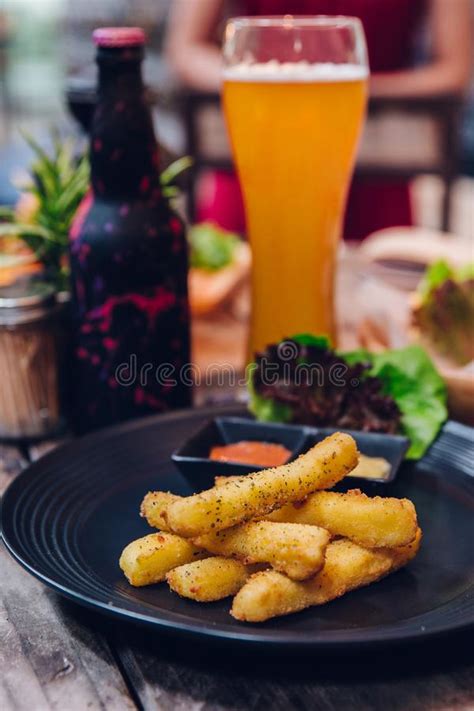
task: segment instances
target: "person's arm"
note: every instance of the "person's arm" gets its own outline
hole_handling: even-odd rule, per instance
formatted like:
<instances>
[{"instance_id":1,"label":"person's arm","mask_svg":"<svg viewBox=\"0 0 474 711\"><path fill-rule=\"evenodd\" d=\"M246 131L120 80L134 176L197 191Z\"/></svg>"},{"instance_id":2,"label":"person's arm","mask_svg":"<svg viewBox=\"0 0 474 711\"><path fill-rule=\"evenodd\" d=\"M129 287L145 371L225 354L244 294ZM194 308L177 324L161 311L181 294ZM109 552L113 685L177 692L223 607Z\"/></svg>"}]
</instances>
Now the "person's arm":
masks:
<instances>
[{"instance_id":1,"label":"person's arm","mask_svg":"<svg viewBox=\"0 0 474 711\"><path fill-rule=\"evenodd\" d=\"M169 21L166 48L166 54L175 71L181 80L190 87L203 91L218 92L221 84L221 50L213 41L214 33L221 17L223 5L223 0L173 0Z\"/></svg>"},{"instance_id":2,"label":"person's arm","mask_svg":"<svg viewBox=\"0 0 474 711\"><path fill-rule=\"evenodd\" d=\"M371 78L371 95L378 97L417 97L447 94L461 94L467 87L470 77L472 57L471 50L471 40L472 22L470 0L430 0L429 28L432 36L433 56L431 62L424 66L410 70L374 74Z\"/></svg>"}]
</instances>

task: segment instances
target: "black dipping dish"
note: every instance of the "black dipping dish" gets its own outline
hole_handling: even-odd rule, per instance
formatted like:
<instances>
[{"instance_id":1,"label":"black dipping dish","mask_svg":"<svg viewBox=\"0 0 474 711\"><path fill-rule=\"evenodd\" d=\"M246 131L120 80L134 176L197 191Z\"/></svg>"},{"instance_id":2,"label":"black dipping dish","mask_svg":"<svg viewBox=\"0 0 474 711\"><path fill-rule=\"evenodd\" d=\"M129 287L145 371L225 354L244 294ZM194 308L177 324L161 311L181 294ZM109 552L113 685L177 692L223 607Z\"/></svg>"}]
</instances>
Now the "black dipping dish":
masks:
<instances>
[{"instance_id":1,"label":"black dipping dish","mask_svg":"<svg viewBox=\"0 0 474 711\"><path fill-rule=\"evenodd\" d=\"M344 431L353 436L361 453L369 457L380 457L386 459L391 468L383 478L365 478L350 476L345 479L345 489L370 484L386 484L393 481L408 449L409 440L404 436L343 430L336 428L315 428L304 426L262 422L243 417L218 417L209 421L172 454L172 459L193 490L197 492L212 487L216 476L243 476L250 473L262 470L261 466L230 462L225 462L208 459L212 446L231 444L244 440L281 444L291 452L290 461L305 452L322 439L338 431Z\"/></svg>"},{"instance_id":2,"label":"black dipping dish","mask_svg":"<svg viewBox=\"0 0 474 711\"><path fill-rule=\"evenodd\" d=\"M382 477L359 477L350 473L336 488L371 487L390 483L394 480L403 461L410 444L409 439L401 435L365 432L336 428L307 428L308 436L306 443L305 451L326 437L338 431L344 432L351 435L356 441L359 452L367 457L382 458L388 462L389 468L386 474Z\"/></svg>"},{"instance_id":3,"label":"black dipping dish","mask_svg":"<svg viewBox=\"0 0 474 711\"><path fill-rule=\"evenodd\" d=\"M244 440L281 444L291 452L288 462L292 460L308 449L307 440L307 427L274 423L258 422L250 418L228 417L218 417L209 421L197 432L172 454L172 460L189 483L193 490L198 491L212 487L216 476L242 476L263 469L263 467L235 462L224 462L209 459L210 450L214 446L232 444Z\"/></svg>"}]
</instances>

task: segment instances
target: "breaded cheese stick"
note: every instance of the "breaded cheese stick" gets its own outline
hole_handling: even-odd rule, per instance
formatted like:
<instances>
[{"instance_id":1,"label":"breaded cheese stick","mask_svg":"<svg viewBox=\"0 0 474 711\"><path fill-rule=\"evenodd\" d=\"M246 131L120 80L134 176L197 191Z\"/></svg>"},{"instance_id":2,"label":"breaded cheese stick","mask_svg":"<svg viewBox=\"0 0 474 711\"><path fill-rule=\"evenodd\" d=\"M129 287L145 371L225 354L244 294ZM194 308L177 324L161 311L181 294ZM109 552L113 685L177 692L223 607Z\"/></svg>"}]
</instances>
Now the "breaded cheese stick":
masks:
<instances>
[{"instance_id":1,"label":"breaded cheese stick","mask_svg":"<svg viewBox=\"0 0 474 711\"><path fill-rule=\"evenodd\" d=\"M249 475L241 480L230 482L221 487L215 487L195 495L175 501L168 506L166 514L167 523L173 532L186 537L192 537L214 531L222 530L257 517L262 517L283 504L299 500L315 490L332 487L355 467L358 461L358 453L356 443L350 435L342 433L336 433L322 441L297 459L287 464Z\"/></svg>"},{"instance_id":2,"label":"breaded cheese stick","mask_svg":"<svg viewBox=\"0 0 474 711\"><path fill-rule=\"evenodd\" d=\"M134 541L127 545L121 555L119 562L120 567L131 585L136 586L143 586L163 581L167 573L176 567L207 556L206 552L198 548L189 541L172 534L159 532L150 534Z\"/></svg>"},{"instance_id":3,"label":"breaded cheese stick","mask_svg":"<svg viewBox=\"0 0 474 711\"><path fill-rule=\"evenodd\" d=\"M244 477L245 479L245 475L241 476L233 475L225 476L219 475L214 477L214 484L216 487L220 487L228 483L234 481L232 482L241 481Z\"/></svg>"},{"instance_id":4,"label":"breaded cheese stick","mask_svg":"<svg viewBox=\"0 0 474 711\"><path fill-rule=\"evenodd\" d=\"M304 501L298 504L288 504L266 516L265 520L316 525L326 529L334 536L343 536L364 547L371 548L396 547L406 545L415 539L417 528L417 517L415 508L411 500L376 496L371 498L358 490L351 490L346 493L323 491L312 494Z\"/></svg>"},{"instance_id":5,"label":"breaded cheese stick","mask_svg":"<svg viewBox=\"0 0 474 711\"><path fill-rule=\"evenodd\" d=\"M294 580L304 580L316 574L324 565L325 553L331 535L324 529L318 527L291 523L261 522L251 522L218 532L204 535L192 540L195 545L217 555L236 558L246 564L259 563L267 563L277 570L284 573Z\"/></svg>"},{"instance_id":6,"label":"breaded cheese stick","mask_svg":"<svg viewBox=\"0 0 474 711\"><path fill-rule=\"evenodd\" d=\"M145 518L150 526L166 532L170 530L166 520L166 512L169 505L173 502L184 498L169 492L153 491L149 491L145 496L141 504L140 511L141 517Z\"/></svg>"},{"instance_id":7,"label":"breaded cheese stick","mask_svg":"<svg viewBox=\"0 0 474 711\"><path fill-rule=\"evenodd\" d=\"M349 591L369 584L407 564L417 554L421 540L421 530L418 529L415 540L407 546L397 548L368 550L346 539L337 540L329 544L326 553L326 562L320 573L307 582L296 582L275 571L264 571L253 575L235 596L231 612L232 616L241 621L261 622L277 616L286 615L316 605L320 605L343 595Z\"/></svg>"},{"instance_id":8,"label":"breaded cheese stick","mask_svg":"<svg viewBox=\"0 0 474 711\"><path fill-rule=\"evenodd\" d=\"M417 517L415 508L411 500L388 497L370 497L364 494L357 488L344 493L322 491L311 494L303 501L287 504L265 516L265 520L318 525L330 531L332 535L344 536L365 547L393 547L406 545L414 539L417 528ZM219 487L224 485L229 479L238 480L242 477L227 477L217 476L214 484Z\"/></svg>"},{"instance_id":9,"label":"breaded cheese stick","mask_svg":"<svg viewBox=\"0 0 474 711\"><path fill-rule=\"evenodd\" d=\"M171 589L181 596L201 602L209 602L219 600L237 593L251 575L257 570L259 566L247 566L236 560L216 556L197 561L175 568L166 575L166 579Z\"/></svg>"},{"instance_id":10,"label":"breaded cheese stick","mask_svg":"<svg viewBox=\"0 0 474 711\"><path fill-rule=\"evenodd\" d=\"M393 547L406 545L414 539L417 528L417 517L415 508L411 500L388 497L369 497L356 488L345 493L322 491L311 494L303 501L285 505L264 516L263 520L286 523L295 523L319 526L326 529L334 536L346 537L364 547L370 548ZM183 497L163 492L151 492L144 498L141 509L149 524L163 530L167 530L166 515L167 505ZM216 486L221 486L226 477L216 477Z\"/></svg>"}]
</instances>

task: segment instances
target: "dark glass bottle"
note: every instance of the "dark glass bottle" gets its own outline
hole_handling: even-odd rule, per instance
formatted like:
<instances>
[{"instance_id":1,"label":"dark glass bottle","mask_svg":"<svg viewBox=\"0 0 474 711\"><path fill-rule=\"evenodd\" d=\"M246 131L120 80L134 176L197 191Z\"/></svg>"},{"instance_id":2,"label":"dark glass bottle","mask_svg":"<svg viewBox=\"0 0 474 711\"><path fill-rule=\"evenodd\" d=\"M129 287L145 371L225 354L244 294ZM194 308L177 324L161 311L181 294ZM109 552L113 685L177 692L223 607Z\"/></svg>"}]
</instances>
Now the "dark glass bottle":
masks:
<instances>
[{"instance_id":1,"label":"dark glass bottle","mask_svg":"<svg viewBox=\"0 0 474 711\"><path fill-rule=\"evenodd\" d=\"M141 73L144 34L139 28L107 28L94 31L94 39L98 46L99 86L98 101L92 124L90 152L91 170L91 189L79 208L70 235L73 322L75 337L72 374L74 395L73 422L77 431L83 432L123 420L190 404L190 390L179 376L180 369L189 359L189 321L187 291L187 248L183 223L163 196L159 185L159 156L149 108L146 103Z\"/></svg>"}]
</instances>

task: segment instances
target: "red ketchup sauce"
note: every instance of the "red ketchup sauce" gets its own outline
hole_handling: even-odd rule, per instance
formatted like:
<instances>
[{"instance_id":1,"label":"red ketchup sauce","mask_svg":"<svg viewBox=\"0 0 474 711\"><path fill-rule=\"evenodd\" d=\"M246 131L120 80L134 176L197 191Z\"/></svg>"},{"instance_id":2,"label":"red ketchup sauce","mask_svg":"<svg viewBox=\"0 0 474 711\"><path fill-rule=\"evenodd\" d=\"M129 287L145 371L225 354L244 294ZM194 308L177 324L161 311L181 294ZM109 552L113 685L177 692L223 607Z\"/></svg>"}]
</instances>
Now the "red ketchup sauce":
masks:
<instances>
[{"instance_id":1,"label":"red ketchup sauce","mask_svg":"<svg viewBox=\"0 0 474 711\"><path fill-rule=\"evenodd\" d=\"M281 465L288 461L291 455L291 451L279 444L256 441L241 441L235 443L219 446L212 447L209 457L213 460L227 462L234 462L265 467L272 467Z\"/></svg>"}]
</instances>

